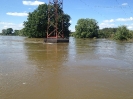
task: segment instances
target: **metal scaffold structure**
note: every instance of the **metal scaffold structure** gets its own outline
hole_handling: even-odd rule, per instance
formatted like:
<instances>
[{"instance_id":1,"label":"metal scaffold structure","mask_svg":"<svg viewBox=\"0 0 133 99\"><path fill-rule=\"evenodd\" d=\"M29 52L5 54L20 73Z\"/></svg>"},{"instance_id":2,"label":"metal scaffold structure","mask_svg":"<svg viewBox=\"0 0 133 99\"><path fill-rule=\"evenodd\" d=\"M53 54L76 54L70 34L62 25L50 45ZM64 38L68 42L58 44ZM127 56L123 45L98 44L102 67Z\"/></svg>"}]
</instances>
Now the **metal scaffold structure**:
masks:
<instances>
[{"instance_id":1,"label":"metal scaffold structure","mask_svg":"<svg viewBox=\"0 0 133 99\"><path fill-rule=\"evenodd\" d=\"M49 0L48 11L48 20L47 35L47 41L45 42L57 42L62 39L62 42L64 37L63 28L63 0Z\"/></svg>"}]
</instances>

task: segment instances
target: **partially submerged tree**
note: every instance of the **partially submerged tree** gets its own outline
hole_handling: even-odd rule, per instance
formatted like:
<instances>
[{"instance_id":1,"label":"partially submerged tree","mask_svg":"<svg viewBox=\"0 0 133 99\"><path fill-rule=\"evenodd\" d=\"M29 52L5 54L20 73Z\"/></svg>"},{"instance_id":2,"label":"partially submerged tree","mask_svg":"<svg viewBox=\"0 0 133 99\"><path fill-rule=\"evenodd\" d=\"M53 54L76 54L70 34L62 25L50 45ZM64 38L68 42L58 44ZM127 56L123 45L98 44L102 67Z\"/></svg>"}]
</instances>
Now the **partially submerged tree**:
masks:
<instances>
[{"instance_id":1,"label":"partially submerged tree","mask_svg":"<svg viewBox=\"0 0 133 99\"><path fill-rule=\"evenodd\" d=\"M89 38L98 37L98 31L99 27L97 21L95 19L91 19L87 18L85 19L79 19L76 26L75 27L76 31L74 35L75 37L80 38Z\"/></svg>"},{"instance_id":2,"label":"partially submerged tree","mask_svg":"<svg viewBox=\"0 0 133 99\"><path fill-rule=\"evenodd\" d=\"M122 25L124 26L119 26L115 34L114 38L117 40L128 40L130 37L131 39L130 34L130 33L126 26Z\"/></svg>"},{"instance_id":3,"label":"partially submerged tree","mask_svg":"<svg viewBox=\"0 0 133 99\"><path fill-rule=\"evenodd\" d=\"M39 7L31 13L29 13L27 20L29 21L25 21L24 24L23 35L30 37L35 37L37 38L46 37L47 32L48 20L48 6L50 5L45 4L39 5ZM64 34L65 36L69 36L70 31L69 31L68 27L70 26L69 20L70 22L70 16L66 14L61 15L63 16L59 16L58 23L59 29L61 25L62 27L62 23L60 23L61 17L63 18ZM59 6L59 10L61 10L62 12L62 10ZM52 26L51 29L53 29ZM54 6L53 9L54 11ZM53 22L54 24L54 21Z\"/></svg>"},{"instance_id":4,"label":"partially submerged tree","mask_svg":"<svg viewBox=\"0 0 133 99\"><path fill-rule=\"evenodd\" d=\"M14 30L14 34L13 32L14 35L19 35L19 31L21 30Z\"/></svg>"},{"instance_id":5,"label":"partially submerged tree","mask_svg":"<svg viewBox=\"0 0 133 99\"><path fill-rule=\"evenodd\" d=\"M131 38L132 40L133 36L133 30L130 30L129 33L129 38Z\"/></svg>"},{"instance_id":6,"label":"partially submerged tree","mask_svg":"<svg viewBox=\"0 0 133 99\"><path fill-rule=\"evenodd\" d=\"M117 28L102 28L104 29L100 29L98 33L98 37L101 38L109 38L113 37L117 30Z\"/></svg>"}]
</instances>

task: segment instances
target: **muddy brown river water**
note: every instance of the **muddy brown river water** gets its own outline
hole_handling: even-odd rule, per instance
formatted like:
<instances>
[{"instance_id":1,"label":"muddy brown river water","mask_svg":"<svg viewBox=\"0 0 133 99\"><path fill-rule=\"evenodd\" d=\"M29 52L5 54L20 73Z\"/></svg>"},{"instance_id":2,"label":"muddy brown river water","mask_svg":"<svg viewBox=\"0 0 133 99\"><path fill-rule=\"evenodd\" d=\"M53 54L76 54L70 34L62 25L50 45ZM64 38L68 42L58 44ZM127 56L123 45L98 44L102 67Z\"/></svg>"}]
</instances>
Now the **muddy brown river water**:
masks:
<instances>
[{"instance_id":1,"label":"muddy brown river water","mask_svg":"<svg viewBox=\"0 0 133 99\"><path fill-rule=\"evenodd\" d=\"M23 37L7 36L0 36L0 99L133 99L133 43L119 42L114 41L105 39L86 40L76 39L70 37L70 43L66 44L55 44L47 43L49 44L42 43L41 39L28 39Z\"/></svg>"}]
</instances>

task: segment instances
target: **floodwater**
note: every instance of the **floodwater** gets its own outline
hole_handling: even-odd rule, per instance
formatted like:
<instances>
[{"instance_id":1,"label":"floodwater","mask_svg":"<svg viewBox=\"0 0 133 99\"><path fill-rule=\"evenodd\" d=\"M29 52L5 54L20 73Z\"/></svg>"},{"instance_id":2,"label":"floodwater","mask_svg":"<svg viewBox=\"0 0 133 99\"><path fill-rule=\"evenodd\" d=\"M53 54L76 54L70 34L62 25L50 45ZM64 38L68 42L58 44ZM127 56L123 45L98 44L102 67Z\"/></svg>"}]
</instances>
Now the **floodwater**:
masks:
<instances>
[{"instance_id":1,"label":"floodwater","mask_svg":"<svg viewBox=\"0 0 133 99\"><path fill-rule=\"evenodd\" d=\"M105 39L86 40L76 39L70 37L70 43L66 44L53 44L49 43L47 44L43 43L42 44L43 40L35 39L28 39L23 37L7 36L0 36L0 99L133 99L133 43L119 42L114 41Z\"/></svg>"}]
</instances>

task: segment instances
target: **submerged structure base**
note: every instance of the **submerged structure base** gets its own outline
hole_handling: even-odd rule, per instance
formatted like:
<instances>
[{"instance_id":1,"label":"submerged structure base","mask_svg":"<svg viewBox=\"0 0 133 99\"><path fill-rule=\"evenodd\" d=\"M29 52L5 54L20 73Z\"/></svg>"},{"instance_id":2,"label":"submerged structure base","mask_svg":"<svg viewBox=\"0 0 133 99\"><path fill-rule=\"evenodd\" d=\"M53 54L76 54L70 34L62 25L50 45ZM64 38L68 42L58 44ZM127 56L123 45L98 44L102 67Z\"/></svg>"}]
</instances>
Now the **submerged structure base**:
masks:
<instances>
[{"instance_id":1,"label":"submerged structure base","mask_svg":"<svg viewBox=\"0 0 133 99\"><path fill-rule=\"evenodd\" d=\"M49 43L69 43L69 38L46 38L45 37L44 42Z\"/></svg>"}]
</instances>

